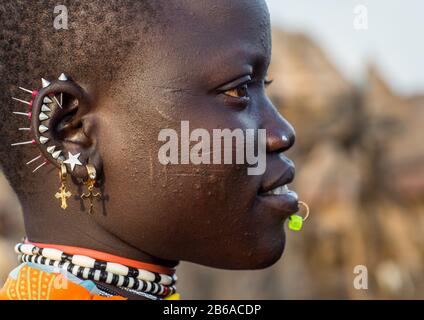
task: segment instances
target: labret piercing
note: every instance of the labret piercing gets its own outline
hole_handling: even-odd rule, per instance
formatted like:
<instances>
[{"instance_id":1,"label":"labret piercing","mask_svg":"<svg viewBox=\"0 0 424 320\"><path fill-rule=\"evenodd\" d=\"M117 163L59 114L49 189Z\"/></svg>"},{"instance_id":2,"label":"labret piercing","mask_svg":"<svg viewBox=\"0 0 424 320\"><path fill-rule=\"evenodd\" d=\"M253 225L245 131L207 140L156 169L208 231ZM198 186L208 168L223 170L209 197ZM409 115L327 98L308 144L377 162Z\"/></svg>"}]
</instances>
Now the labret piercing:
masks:
<instances>
[{"instance_id":1,"label":"labret piercing","mask_svg":"<svg viewBox=\"0 0 424 320\"><path fill-rule=\"evenodd\" d=\"M40 122L48 120L51 117L47 114L53 110L48 105L54 102L61 108L63 108L63 94L61 91L60 96L60 103L54 94L50 94L50 97L45 95L38 118ZM20 86L19 89L25 92L30 93L33 99L30 101L12 97L12 99L21 103L28 105L28 112L22 112L14 111L13 114L25 116L31 119L33 115L31 111L33 106L33 100L39 94L39 90L30 90ZM41 134L49 131L49 127L41 123L38 128L40 136L37 142L35 139L28 141L14 143L10 146L30 145L29 144L37 145L36 144L44 145L51 140ZM47 146L47 152L52 155L52 157L60 163L64 163L65 159L61 150L55 150L57 146ZM34 173L44 166L50 162L46 159L32 171ZM72 171L75 165L82 165L80 161L78 160L79 154L78 154L71 164ZM43 89L47 87L52 83L43 78L41 80ZM25 164L29 165L44 157L39 155ZM63 81L68 81L68 77L63 73L59 76L58 80ZM31 127L26 127L18 128L19 131L31 131Z\"/></svg>"},{"instance_id":2,"label":"labret piercing","mask_svg":"<svg viewBox=\"0 0 424 320\"><path fill-rule=\"evenodd\" d=\"M304 222L308 219L310 212L309 206L304 202L302 201L298 201L298 203L299 205L304 207L306 211L305 216L303 217L298 214L294 214L289 217L288 228L294 231L299 231L302 229L303 225Z\"/></svg>"}]
</instances>

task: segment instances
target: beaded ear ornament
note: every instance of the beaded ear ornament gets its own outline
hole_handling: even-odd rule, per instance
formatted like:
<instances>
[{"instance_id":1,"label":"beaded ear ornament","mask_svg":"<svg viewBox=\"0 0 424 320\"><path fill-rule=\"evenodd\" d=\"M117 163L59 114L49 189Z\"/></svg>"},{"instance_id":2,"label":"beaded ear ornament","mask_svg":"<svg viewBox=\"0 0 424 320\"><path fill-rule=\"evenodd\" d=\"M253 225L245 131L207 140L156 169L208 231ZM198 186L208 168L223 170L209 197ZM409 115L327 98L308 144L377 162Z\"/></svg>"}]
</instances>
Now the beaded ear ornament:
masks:
<instances>
[{"instance_id":1,"label":"beaded ear ornament","mask_svg":"<svg viewBox=\"0 0 424 320\"><path fill-rule=\"evenodd\" d=\"M55 93L47 93L42 99L41 106L34 110L35 102L40 98L40 91L51 86L51 83L42 77L42 89L38 90L31 90L21 87L18 88L32 95L32 99L28 101L14 97L12 99L29 106L27 112L14 111L14 115L24 116L30 119L30 123L28 127L22 127L17 130L22 131L27 131L32 132L34 137L30 140L11 144L12 146L33 145L38 145L44 147L47 155L51 156L51 159L56 161L60 164L68 164L72 172L77 164L78 165L83 166L79 159L80 154L75 155L69 152L68 153L68 158L66 159L63 151L53 144L49 145L49 141L51 140L49 124L50 126L51 113L58 108L63 109L63 91L59 95L59 99L57 98ZM27 166L39 160L43 161L32 171L34 173L49 163L49 161L46 156L42 153L26 163ZM63 73L59 76L58 80L63 82L68 81L68 77Z\"/></svg>"}]
</instances>

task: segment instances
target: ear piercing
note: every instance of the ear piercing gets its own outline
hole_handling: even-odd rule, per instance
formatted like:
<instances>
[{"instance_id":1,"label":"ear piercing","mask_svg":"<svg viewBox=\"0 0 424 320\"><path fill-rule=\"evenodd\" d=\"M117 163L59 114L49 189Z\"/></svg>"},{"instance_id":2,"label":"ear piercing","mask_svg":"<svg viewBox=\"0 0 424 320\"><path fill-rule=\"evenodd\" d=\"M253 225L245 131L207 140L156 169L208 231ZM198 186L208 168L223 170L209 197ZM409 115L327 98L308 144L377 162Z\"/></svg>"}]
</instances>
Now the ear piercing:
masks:
<instances>
[{"instance_id":1,"label":"ear piercing","mask_svg":"<svg viewBox=\"0 0 424 320\"><path fill-rule=\"evenodd\" d=\"M43 112L50 112L51 110L49 107L44 104L43 103L41 110Z\"/></svg>"},{"instance_id":2,"label":"ear piercing","mask_svg":"<svg viewBox=\"0 0 424 320\"><path fill-rule=\"evenodd\" d=\"M66 81L68 80L67 76L63 73L59 76L58 80L62 81ZM61 93L60 96L60 105L62 105L63 101L63 93Z\"/></svg>"},{"instance_id":3,"label":"ear piercing","mask_svg":"<svg viewBox=\"0 0 424 320\"><path fill-rule=\"evenodd\" d=\"M50 118L44 113L42 111L39 115L39 119L40 121L44 121Z\"/></svg>"},{"instance_id":4,"label":"ear piercing","mask_svg":"<svg viewBox=\"0 0 424 320\"><path fill-rule=\"evenodd\" d=\"M64 161L65 164L69 164L71 168L71 172L73 171L76 165L78 165L82 166L82 164L79 159L78 159L81 153L74 155L70 152L68 152L68 159Z\"/></svg>"},{"instance_id":5,"label":"ear piercing","mask_svg":"<svg viewBox=\"0 0 424 320\"><path fill-rule=\"evenodd\" d=\"M43 88L48 87L51 83L45 79L43 77L42 80L42 84ZM57 99L55 95L52 96L55 101L61 109L63 108L62 105Z\"/></svg>"},{"instance_id":6,"label":"ear piercing","mask_svg":"<svg viewBox=\"0 0 424 320\"><path fill-rule=\"evenodd\" d=\"M55 102L58 107L62 108L63 98L63 93L61 93L60 103L54 94L43 97L43 103L41 106L40 113L36 116L40 122L43 122L51 118L49 114L52 110L51 104ZM31 94L32 100L28 101L13 97L12 99L28 106L28 111L26 112L14 111L13 114L26 117L30 119L34 116L32 112L33 103L39 92L38 90L31 90L20 86L19 89L27 93ZM17 146L33 144L41 146L46 144L51 140L43 134L49 131L48 125L42 123L37 127L40 135L38 139L34 139L27 141L14 143L10 146ZM51 154L54 159L61 163L66 159L61 155L61 151L55 151L56 146L49 146L46 151ZM41 80L43 89L47 87L52 83L43 78ZM38 166L32 172L36 172L49 162L46 160ZM68 79L66 75L62 73L57 80L63 81L67 81ZM72 172L76 164L77 165L82 165L78 159L74 160L75 164L71 164ZM18 128L19 131L31 131L31 126L27 127ZM41 155L26 163L28 165L43 157Z\"/></svg>"},{"instance_id":7,"label":"ear piercing","mask_svg":"<svg viewBox=\"0 0 424 320\"><path fill-rule=\"evenodd\" d=\"M50 98L46 96L45 98L44 96L43 102L48 104L53 102Z\"/></svg>"},{"instance_id":8,"label":"ear piercing","mask_svg":"<svg viewBox=\"0 0 424 320\"><path fill-rule=\"evenodd\" d=\"M42 86L43 88L48 87L51 83L45 79L43 78L41 79L42 83Z\"/></svg>"},{"instance_id":9,"label":"ear piercing","mask_svg":"<svg viewBox=\"0 0 424 320\"><path fill-rule=\"evenodd\" d=\"M66 166L62 163L61 166L59 173L60 183L61 184L58 191L55 195L55 198L61 200L61 209L66 210L68 206L67 203L67 199L71 197L72 193L68 191L67 192L65 182L66 184L67 170Z\"/></svg>"},{"instance_id":10,"label":"ear piercing","mask_svg":"<svg viewBox=\"0 0 424 320\"><path fill-rule=\"evenodd\" d=\"M58 80L63 81L67 81L68 79L68 77L63 73L61 73L61 74L58 79Z\"/></svg>"},{"instance_id":11,"label":"ear piercing","mask_svg":"<svg viewBox=\"0 0 424 320\"><path fill-rule=\"evenodd\" d=\"M49 163L46 159L44 162L37 167L32 171L34 173L44 166L48 164Z\"/></svg>"},{"instance_id":12,"label":"ear piercing","mask_svg":"<svg viewBox=\"0 0 424 320\"><path fill-rule=\"evenodd\" d=\"M32 90L34 91L21 87L17 87L21 90L31 94L34 99L38 94L38 91L36 90Z\"/></svg>"},{"instance_id":13,"label":"ear piercing","mask_svg":"<svg viewBox=\"0 0 424 320\"><path fill-rule=\"evenodd\" d=\"M13 114L27 116L29 118L33 117L32 116L32 113L30 112L26 113L22 112L13 112Z\"/></svg>"},{"instance_id":14,"label":"ear piercing","mask_svg":"<svg viewBox=\"0 0 424 320\"><path fill-rule=\"evenodd\" d=\"M36 141L35 140L31 140L31 141L20 142L11 144L11 146L16 146L30 144L36 144Z\"/></svg>"},{"instance_id":15,"label":"ear piercing","mask_svg":"<svg viewBox=\"0 0 424 320\"><path fill-rule=\"evenodd\" d=\"M94 207L93 203L93 199L96 198L100 198L102 193L98 192L94 192L94 186L96 182L96 171L93 165L91 164L87 164L86 167L88 175L88 176L87 180L83 183L87 186L88 193L84 193L81 195L81 199L88 199L90 207L89 208L89 214L93 214L93 207Z\"/></svg>"},{"instance_id":16,"label":"ear piercing","mask_svg":"<svg viewBox=\"0 0 424 320\"><path fill-rule=\"evenodd\" d=\"M31 100L30 102L20 99L13 97L12 98L13 100L29 105L31 107L32 107L33 101Z\"/></svg>"},{"instance_id":17,"label":"ear piercing","mask_svg":"<svg viewBox=\"0 0 424 320\"><path fill-rule=\"evenodd\" d=\"M48 131L49 128L44 125L40 125L39 127L39 131L40 133L44 133Z\"/></svg>"},{"instance_id":18,"label":"ear piercing","mask_svg":"<svg viewBox=\"0 0 424 320\"><path fill-rule=\"evenodd\" d=\"M66 189L66 180L68 173L68 164L70 172L73 172L76 166L84 166L79 159L81 153L74 154L70 151L66 160L62 150L58 150L57 145L47 145L51 138L45 134L50 132L49 123L44 121L51 119L52 107L56 107L63 108L63 92L60 93L60 101L57 99L55 94L46 95L43 99L40 109L37 109L38 114L33 114L32 111L34 99L38 96L39 90L31 90L21 87L18 88L21 90L32 95L32 100L28 101L13 97L13 100L24 104L28 106L28 112L13 111L13 113L20 116L25 116L31 120L34 116L39 122L36 127L38 135L30 140L21 142L13 143L12 146L18 146L31 144L46 148L47 153L60 164L59 179L60 177L60 186L55 195L56 199L60 200L61 204L61 208L65 210L68 207L67 200L71 197L72 193ZM87 192L81 195L81 199L85 200L89 200L89 213L92 214L94 206L93 203L94 198L100 198L102 193L94 191L97 175L95 168L91 163L86 165L88 176L84 183L87 188ZM33 174L50 162L40 154L25 164L30 165L42 159L42 162L33 170ZM43 78L41 80L43 89L52 84L47 80ZM68 81L68 77L62 73L57 80L61 81ZM21 127L18 131L30 131L33 129L31 125L28 127Z\"/></svg>"},{"instance_id":19,"label":"ear piercing","mask_svg":"<svg viewBox=\"0 0 424 320\"><path fill-rule=\"evenodd\" d=\"M289 217L288 228L294 231L299 231L301 230L303 226L303 222L304 222L308 219L310 211L309 207L305 202L301 201L298 202L299 205L304 207L306 211L305 216L303 217L298 214L295 214Z\"/></svg>"},{"instance_id":20,"label":"ear piercing","mask_svg":"<svg viewBox=\"0 0 424 320\"><path fill-rule=\"evenodd\" d=\"M38 156L26 163L26 165L28 165L34 162L42 157L40 154L39 156Z\"/></svg>"}]
</instances>

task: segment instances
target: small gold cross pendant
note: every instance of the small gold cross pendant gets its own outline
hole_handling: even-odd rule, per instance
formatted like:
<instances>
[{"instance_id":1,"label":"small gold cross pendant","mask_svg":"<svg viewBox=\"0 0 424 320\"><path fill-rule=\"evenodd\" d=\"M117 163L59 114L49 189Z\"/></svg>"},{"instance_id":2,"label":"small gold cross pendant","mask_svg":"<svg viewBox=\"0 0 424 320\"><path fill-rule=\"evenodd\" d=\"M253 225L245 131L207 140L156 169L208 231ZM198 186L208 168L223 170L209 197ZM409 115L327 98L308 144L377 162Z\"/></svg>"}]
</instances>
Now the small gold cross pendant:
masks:
<instances>
[{"instance_id":1,"label":"small gold cross pendant","mask_svg":"<svg viewBox=\"0 0 424 320\"><path fill-rule=\"evenodd\" d=\"M61 188L60 186L59 191L55 194L55 198L60 199L61 201L61 208L65 210L68 206L67 203L67 199L71 197L71 192L67 191L65 186L62 182Z\"/></svg>"},{"instance_id":2,"label":"small gold cross pendant","mask_svg":"<svg viewBox=\"0 0 424 320\"><path fill-rule=\"evenodd\" d=\"M81 199L88 199L90 204L89 210L89 214L92 214L94 205L93 204L93 199L95 198L99 198L101 197L101 193L92 191L94 190L94 181L88 181L87 184L88 193L84 193L81 195Z\"/></svg>"}]
</instances>

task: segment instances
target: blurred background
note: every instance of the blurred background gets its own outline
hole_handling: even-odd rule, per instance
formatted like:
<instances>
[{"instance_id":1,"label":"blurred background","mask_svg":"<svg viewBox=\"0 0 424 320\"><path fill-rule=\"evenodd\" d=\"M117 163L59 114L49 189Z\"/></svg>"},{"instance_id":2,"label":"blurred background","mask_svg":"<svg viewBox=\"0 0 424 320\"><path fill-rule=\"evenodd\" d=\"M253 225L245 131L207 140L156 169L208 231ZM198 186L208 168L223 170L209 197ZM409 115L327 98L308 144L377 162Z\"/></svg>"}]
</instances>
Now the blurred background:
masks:
<instances>
[{"instance_id":1,"label":"blurred background","mask_svg":"<svg viewBox=\"0 0 424 320\"><path fill-rule=\"evenodd\" d=\"M179 289L184 299L384 299L401 298L424 299L424 45L422 40L424 3L418 0L365 0L361 1L347 0L268 0L273 24L273 59L269 74L274 83L269 88L269 95L281 112L297 129L297 143L288 156L296 162L297 178L292 188L311 206L312 214L301 233L287 232L287 244L283 259L270 268L260 271L224 271L183 263L179 269ZM4 178L0 173L0 286L16 263L13 246L24 234L19 204ZM353 284L355 277L354 268L359 265L365 266L368 271L368 290L356 290Z\"/></svg>"}]
</instances>

